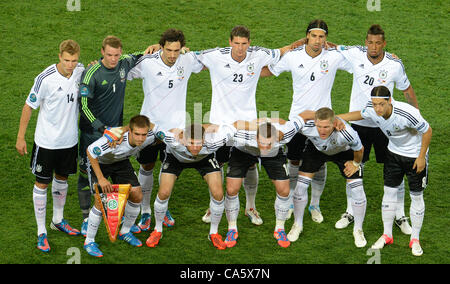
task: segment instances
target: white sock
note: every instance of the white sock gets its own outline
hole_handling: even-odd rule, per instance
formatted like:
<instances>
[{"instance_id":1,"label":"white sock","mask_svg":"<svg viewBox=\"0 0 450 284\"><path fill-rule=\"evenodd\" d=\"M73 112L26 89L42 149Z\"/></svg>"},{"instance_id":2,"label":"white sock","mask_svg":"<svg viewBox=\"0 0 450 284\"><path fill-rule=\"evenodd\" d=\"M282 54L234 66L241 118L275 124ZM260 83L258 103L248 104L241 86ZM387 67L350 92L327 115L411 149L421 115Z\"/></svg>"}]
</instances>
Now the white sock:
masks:
<instances>
[{"instance_id":1,"label":"white sock","mask_svg":"<svg viewBox=\"0 0 450 284\"><path fill-rule=\"evenodd\" d=\"M138 179L141 186L141 188L143 196L141 204L141 214L142 214L146 213L151 214L151 208L150 204L151 200L151 196L153 187L154 180L153 173L153 169L148 171L144 170L141 165L139 172Z\"/></svg>"},{"instance_id":2,"label":"white sock","mask_svg":"<svg viewBox=\"0 0 450 284\"><path fill-rule=\"evenodd\" d=\"M61 222L63 218L64 207L66 202L66 198L68 189L68 184L66 180L59 180L53 177L52 186L53 210L53 216L52 220L54 224L57 224Z\"/></svg>"},{"instance_id":3,"label":"white sock","mask_svg":"<svg viewBox=\"0 0 450 284\"><path fill-rule=\"evenodd\" d=\"M401 217L405 216L404 204L405 190L405 184L403 179L402 182L398 188L397 197L397 204L396 215L396 219L400 219Z\"/></svg>"},{"instance_id":4,"label":"white sock","mask_svg":"<svg viewBox=\"0 0 450 284\"><path fill-rule=\"evenodd\" d=\"M92 242L95 242L95 237L97 233L99 225L100 225L102 218L102 212L99 210L94 206L90 211L88 219L88 226L87 233L85 241L85 244L88 244Z\"/></svg>"},{"instance_id":5,"label":"white sock","mask_svg":"<svg viewBox=\"0 0 450 284\"><path fill-rule=\"evenodd\" d=\"M351 194L352 198L351 199L353 211L354 221L354 231L358 230L362 230L363 222L365 217L366 207L367 202L366 197L363 186L363 182L362 179L357 179L347 183L352 190Z\"/></svg>"},{"instance_id":6,"label":"white sock","mask_svg":"<svg viewBox=\"0 0 450 284\"><path fill-rule=\"evenodd\" d=\"M228 230L234 229L237 230L237 218L239 213L240 205L239 200L239 196L238 194L234 196L230 196L226 193L225 199L225 203L224 205L227 219L228 223Z\"/></svg>"},{"instance_id":7,"label":"white sock","mask_svg":"<svg viewBox=\"0 0 450 284\"><path fill-rule=\"evenodd\" d=\"M321 196L323 192L327 175L327 169L326 162L315 174L312 180L311 185L311 198L310 205L315 206L319 206Z\"/></svg>"},{"instance_id":8,"label":"white sock","mask_svg":"<svg viewBox=\"0 0 450 284\"><path fill-rule=\"evenodd\" d=\"M387 236L392 237L392 228L395 216L397 203L397 192L398 188L396 187L392 187L384 186L384 192L382 202L382 218L383 222L384 232Z\"/></svg>"},{"instance_id":9,"label":"white sock","mask_svg":"<svg viewBox=\"0 0 450 284\"><path fill-rule=\"evenodd\" d=\"M298 173L299 165L294 165L289 159L288 164L288 168L290 184L290 190L293 192L295 189L297 182L298 177Z\"/></svg>"},{"instance_id":10,"label":"white sock","mask_svg":"<svg viewBox=\"0 0 450 284\"><path fill-rule=\"evenodd\" d=\"M35 184L33 190L33 199L34 209L37 226L38 236L43 233L47 234L46 226L45 225L46 219L46 215L47 193L47 188L43 189L38 188Z\"/></svg>"},{"instance_id":11,"label":"white sock","mask_svg":"<svg viewBox=\"0 0 450 284\"><path fill-rule=\"evenodd\" d=\"M125 234L129 232L131 228L131 227L135 222L140 210L140 203L135 203L128 200L126 206L125 205L124 220L120 232L120 234Z\"/></svg>"},{"instance_id":12,"label":"white sock","mask_svg":"<svg viewBox=\"0 0 450 284\"><path fill-rule=\"evenodd\" d=\"M248 210L251 208L256 208L255 202L258 186L258 177L259 179L258 170L256 166L254 167L249 169L243 181L243 185L246 195L246 210Z\"/></svg>"},{"instance_id":13,"label":"white sock","mask_svg":"<svg viewBox=\"0 0 450 284\"><path fill-rule=\"evenodd\" d=\"M154 203L155 226L155 228L156 232L162 232L163 230L163 223L166 212L168 208L168 202L170 198L169 198L165 200L160 200L158 196L157 196Z\"/></svg>"},{"instance_id":14,"label":"white sock","mask_svg":"<svg viewBox=\"0 0 450 284\"><path fill-rule=\"evenodd\" d=\"M209 234L215 234L218 232L218 228L224 211L224 207L225 201L223 197L221 201L219 201L215 200L211 195L210 198L210 205L211 217L210 230Z\"/></svg>"},{"instance_id":15,"label":"white sock","mask_svg":"<svg viewBox=\"0 0 450 284\"><path fill-rule=\"evenodd\" d=\"M354 215L352 205L352 189L350 187L348 181L346 184L346 195L347 205L346 212L353 216Z\"/></svg>"},{"instance_id":16,"label":"white sock","mask_svg":"<svg viewBox=\"0 0 450 284\"><path fill-rule=\"evenodd\" d=\"M304 213L308 200L308 188L311 182L311 179L307 177L301 176L299 176L296 188L294 194L293 198L294 202L294 211L295 223L301 227L303 227L303 219Z\"/></svg>"},{"instance_id":17,"label":"white sock","mask_svg":"<svg viewBox=\"0 0 450 284\"><path fill-rule=\"evenodd\" d=\"M289 195L285 197L283 197L277 194L274 207L275 207L276 224L275 231L278 231L278 229L283 229L284 231L284 225L289 209L291 201L291 195Z\"/></svg>"},{"instance_id":18,"label":"white sock","mask_svg":"<svg viewBox=\"0 0 450 284\"><path fill-rule=\"evenodd\" d=\"M425 210L425 205L423 197L423 192L420 192L420 194L410 194L411 200L410 211L410 215L412 228L411 239L419 239L419 236L423 222Z\"/></svg>"}]
</instances>

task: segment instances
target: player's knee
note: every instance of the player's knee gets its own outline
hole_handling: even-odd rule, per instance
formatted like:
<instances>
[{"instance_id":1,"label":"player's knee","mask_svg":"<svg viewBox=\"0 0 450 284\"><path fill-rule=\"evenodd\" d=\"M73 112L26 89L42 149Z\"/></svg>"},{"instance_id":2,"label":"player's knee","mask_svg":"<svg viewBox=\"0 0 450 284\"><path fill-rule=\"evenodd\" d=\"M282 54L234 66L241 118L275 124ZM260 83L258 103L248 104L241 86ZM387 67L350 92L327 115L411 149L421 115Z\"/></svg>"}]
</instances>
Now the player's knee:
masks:
<instances>
[{"instance_id":1,"label":"player's knee","mask_svg":"<svg viewBox=\"0 0 450 284\"><path fill-rule=\"evenodd\" d=\"M146 164L141 164L141 166L145 171L149 171L153 169L155 165L155 163L150 163Z\"/></svg>"},{"instance_id":2,"label":"player's knee","mask_svg":"<svg viewBox=\"0 0 450 284\"><path fill-rule=\"evenodd\" d=\"M300 162L299 160L289 160L289 164L293 165L294 166L299 166Z\"/></svg>"},{"instance_id":3,"label":"player's knee","mask_svg":"<svg viewBox=\"0 0 450 284\"><path fill-rule=\"evenodd\" d=\"M143 197L141 187L132 187L129 198L131 202L135 203L139 203L141 202Z\"/></svg>"}]
</instances>

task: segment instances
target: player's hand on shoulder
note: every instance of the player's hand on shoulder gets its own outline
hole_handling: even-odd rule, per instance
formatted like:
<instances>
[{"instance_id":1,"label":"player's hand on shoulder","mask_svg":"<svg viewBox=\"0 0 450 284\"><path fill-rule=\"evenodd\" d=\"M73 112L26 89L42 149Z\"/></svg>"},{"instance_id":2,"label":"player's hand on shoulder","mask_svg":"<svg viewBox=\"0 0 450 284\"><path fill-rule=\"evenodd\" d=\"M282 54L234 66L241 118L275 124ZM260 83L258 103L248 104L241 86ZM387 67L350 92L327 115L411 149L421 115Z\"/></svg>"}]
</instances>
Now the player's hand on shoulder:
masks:
<instances>
[{"instance_id":1,"label":"player's hand on shoulder","mask_svg":"<svg viewBox=\"0 0 450 284\"><path fill-rule=\"evenodd\" d=\"M150 45L149 48L148 46L144 53L145 55L150 54L152 54L161 49L161 47L159 43L157 44Z\"/></svg>"},{"instance_id":2,"label":"player's hand on shoulder","mask_svg":"<svg viewBox=\"0 0 450 284\"><path fill-rule=\"evenodd\" d=\"M98 60L93 60L95 61L91 61L87 66L88 69L90 67L97 64L98 62Z\"/></svg>"},{"instance_id":3,"label":"player's hand on shoulder","mask_svg":"<svg viewBox=\"0 0 450 284\"><path fill-rule=\"evenodd\" d=\"M341 119L336 117L336 118L333 125L336 130L340 131L346 128L345 125L345 124Z\"/></svg>"}]
</instances>

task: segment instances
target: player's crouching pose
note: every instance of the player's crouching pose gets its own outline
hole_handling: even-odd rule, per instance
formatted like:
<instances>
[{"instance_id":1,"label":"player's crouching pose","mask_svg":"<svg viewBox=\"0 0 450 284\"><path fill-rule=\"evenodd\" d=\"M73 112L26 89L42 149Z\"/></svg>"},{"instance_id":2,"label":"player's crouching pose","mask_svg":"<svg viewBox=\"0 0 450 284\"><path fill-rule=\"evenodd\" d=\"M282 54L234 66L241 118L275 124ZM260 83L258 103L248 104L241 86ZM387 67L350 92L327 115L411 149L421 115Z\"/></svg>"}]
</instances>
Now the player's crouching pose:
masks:
<instances>
[{"instance_id":1,"label":"player's crouching pose","mask_svg":"<svg viewBox=\"0 0 450 284\"><path fill-rule=\"evenodd\" d=\"M346 187L350 189L351 195L351 203L354 214L354 227L353 234L356 247L364 247L367 243L363 233L362 227L365 215L366 207L366 197L364 192L362 179L363 175L360 165L364 153L364 149L357 133L349 125L345 123L345 128L341 127L336 128L335 124L342 121L335 118L334 111L327 107L323 107L316 111L314 121L307 122L301 131L308 139L303 152L303 162L299 169L299 177L295 188L293 200L295 221L288 235L289 241L296 241L303 229L303 219L304 211L308 198L308 194L307 190L311 182L314 175L323 164L329 161L334 162L339 168L343 177L346 178Z\"/></svg>"},{"instance_id":2,"label":"player's crouching pose","mask_svg":"<svg viewBox=\"0 0 450 284\"><path fill-rule=\"evenodd\" d=\"M163 140L166 145L166 156L161 166L160 185L157 196L154 203L155 225L154 231L150 235L146 242L147 246L156 248L162 236L163 222L168 206L168 202L172 192L173 186L183 170L187 168L195 168L201 175L208 184L210 192L210 203L211 217L209 238L215 247L222 250L226 248L226 244L222 241L222 237L218 233L218 228L224 209L224 204L222 180L220 167L215 157L215 153L218 149L226 144L229 139L231 139L236 132L236 127L245 127L246 122L238 121L232 124L212 125L192 124L183 130L177 129L172 129L169 131L160 131L156 134L159 139Z\"/></svg>"},{"instance_id":3,"label":"player's crouching pose","mask_svg":"<svg viewBox=\"0 0 450 284\"><path fill-rule=\"evenodd\" d=\"M152 130L154 127L146 116L138 115L131 118L129 125L129 131L123 134L123 142L114 148L110 146L108 138L103 136L88 146L86 151L89 159L88 170L88 175L91 186L91 190L94 182L98 183L104 193L112 192L112 187L107 177L111 177L113 183L118 184L131 184L132 186L127 204L125 206L124 219L118 238L127 242L133 246L139 247L143 244L130 231L131 226L133 225L139 213L142 196L141 188L129 158L130 156L134 156L144 147L154 142L155 138ZM91 256L102 257L103 253L99 250L98 245L95 241L95 237L102 218L101 207L96 203L89 213L87 233L84 248Z\"/></svg>"},{"instance_id":4,"label":"player's crouching pose","mask_svg":"<svg viewBox=\"0 0 450 284\"><path fill-rule=\"evenodd\" d=\"M52 229L59 230L71 235L81 234L78 230L71 228L63 216L68 188L67 180L69 175L76 173L78 138L77 124L78 116L78 105L77 101L78 87L84 67L78 61L80 54L80 47L74 40L65 40L60 44L59 63L47 67L35 80L34 84L23 108L17 137L16 148L20 155L27 154L27 147L25 139L25 134L33 109L40 108L34 138L34 143L30 165L32 172L36 177L33 193L33 201L38 233L38 241L37 248L45 252L51 251L47 240L46 219L47 189L48 184L52 182L53 210L53 216L51 224Z\"/></svg>"},{"instance_id":5,"label":"player's crouching pose","mask_svg":"<svg viewBox=\"0 0 450 284\"><path fill-rule=\"evenodd\" d=\"M285 233L284 224L287 217L291 201L291 197L289 186L289 179L286 162L286 156L281 147L290 141L293 136L302 128L304 123L302 119L296 119L283 125L273 122L264 121L257 127L256 131L238 131L233 139L234 143L231 153L227 175L227 192L225 200L225 207L228 224L228 230L225 241L227 247L235 247L238 237L237 218L239 214L240 206L238 194L244 178L252 166L260 161L274 185L276 190L275 209L276 225L274 231L274 236L278 244L282 247L288 247L290 243ZM300 115L305 115L305 120L312 112L308 111Z\"/></svg>"},{"instance_id":6,"label":"player's crouching pose","mask_svg":"<svg viewBox=\"0 0 450 284\"><path fill-rule=\"evenodd\" d=\"M412 226L412 231L409 245L413 255L420 256L423 252L419 242L419 234L423 223L425 208L423 192L427 184L428 149L433 131L427 121L423 119L418 109L408 104L402 102L392 101L389 89L384 86L379 86L372 89L371 99L363 110L348 113L339 116L346 120L353 120L369 119L376 123L389 140L387 154L383 172L384 180L384 193L382 203L382 218L384 226L384 233L371 248L380 249L389 244L393 243L392 227L394 221L397 203L397 192L405 174L409 184L411 201L410 210L410 215Z\"/></svg>"}]
</instances>

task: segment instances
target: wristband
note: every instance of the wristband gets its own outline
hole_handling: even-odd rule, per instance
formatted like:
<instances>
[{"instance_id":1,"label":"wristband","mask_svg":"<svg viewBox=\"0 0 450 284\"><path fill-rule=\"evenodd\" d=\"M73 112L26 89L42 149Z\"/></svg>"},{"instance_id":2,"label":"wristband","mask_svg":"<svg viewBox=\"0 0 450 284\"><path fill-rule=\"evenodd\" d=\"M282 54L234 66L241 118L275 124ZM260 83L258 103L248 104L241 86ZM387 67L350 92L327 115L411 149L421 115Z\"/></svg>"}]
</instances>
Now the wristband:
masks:
<instances>
[{"instance_id":1,"label":"wristband","mask_svg":"<svg viewBox=\"0 0 450 284\"><path fill-rule=\"evenodd\" d=\"M353 160L352 162L355 167L359 167L361 163L359 163Z\"/></svg>"}]
</instances>

